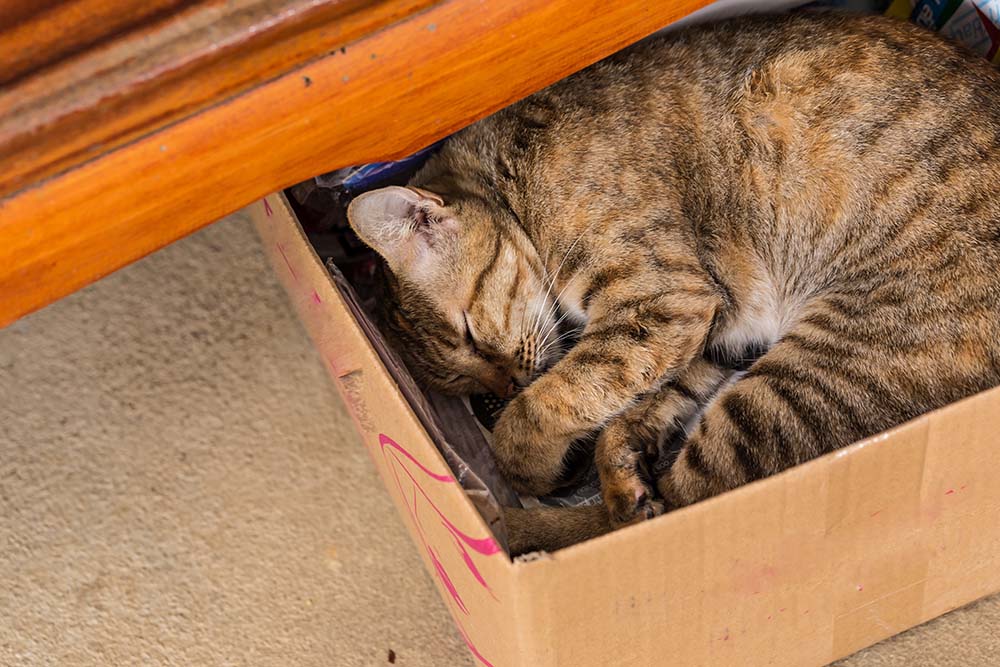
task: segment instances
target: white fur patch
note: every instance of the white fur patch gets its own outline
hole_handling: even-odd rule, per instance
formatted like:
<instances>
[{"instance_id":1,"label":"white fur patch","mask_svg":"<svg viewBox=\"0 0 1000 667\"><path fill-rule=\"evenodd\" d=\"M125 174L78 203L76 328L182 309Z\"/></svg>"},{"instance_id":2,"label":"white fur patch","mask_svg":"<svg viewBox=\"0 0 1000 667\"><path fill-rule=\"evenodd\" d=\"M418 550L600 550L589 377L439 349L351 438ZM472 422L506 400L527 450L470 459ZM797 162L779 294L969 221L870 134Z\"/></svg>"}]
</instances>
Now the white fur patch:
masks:
<instances>
[{"instance_id":1,"label":"white fur patch","mask_svg":"<svg viewBox=\"0 0 1000 667\"><path fill-rule=\"evenodd\" d=\"M573 275L560 291L558 300L560 308L566 316L566 320L571 326L578 327L585 325L588 319L587 314L583 307L583 295L585 287L585 282L577 279L577 275Z\"/></svg>"},{"instance_id":2,"label":"white fur patch","mask_svg":"<svg viewBox=\"0 0 1000 667\"><path fill-rule=\"evenodd\" d=\"M797 321L801 311L801 300L793 296L789 296L777 287L778 282L766 273L759 281L750 298L743 305L739 317L718 333L712 342L713 346L739 351L752 347L768 348L780 339Z\"/></svg>"}]
</instances>

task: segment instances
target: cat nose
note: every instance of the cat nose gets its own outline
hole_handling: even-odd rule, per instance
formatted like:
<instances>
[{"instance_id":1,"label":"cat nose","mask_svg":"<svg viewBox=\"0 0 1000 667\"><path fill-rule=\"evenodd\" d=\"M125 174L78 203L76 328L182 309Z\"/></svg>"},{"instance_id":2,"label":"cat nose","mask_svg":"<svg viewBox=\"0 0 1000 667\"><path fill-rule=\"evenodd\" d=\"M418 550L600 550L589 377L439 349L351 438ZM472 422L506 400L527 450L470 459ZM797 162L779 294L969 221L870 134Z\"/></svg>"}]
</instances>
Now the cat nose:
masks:
<instances>
[{"instance_id":1,"label":"cat nose","mask_svg":"<svg viewBox=\"0 0 1000 667\"><path fill-rule=\"evenodd\" d=\"M496 392L496 395L501 398L507 399L511 398L515 395L516 391L516 387L514 381L508 381L505 387L500 391Z\"/></svg>"},{"instance_id":2,"label":"cat nose","mask_svg":"<svg viewBox=\"0 0 1000 667\"><path fill-rule=\"evenodd\" d=\"M496 397L507 399L512 397L516 392L516 388L514 380L508 375L498 373L487 386Z\"/></svg>"}]
</instances>

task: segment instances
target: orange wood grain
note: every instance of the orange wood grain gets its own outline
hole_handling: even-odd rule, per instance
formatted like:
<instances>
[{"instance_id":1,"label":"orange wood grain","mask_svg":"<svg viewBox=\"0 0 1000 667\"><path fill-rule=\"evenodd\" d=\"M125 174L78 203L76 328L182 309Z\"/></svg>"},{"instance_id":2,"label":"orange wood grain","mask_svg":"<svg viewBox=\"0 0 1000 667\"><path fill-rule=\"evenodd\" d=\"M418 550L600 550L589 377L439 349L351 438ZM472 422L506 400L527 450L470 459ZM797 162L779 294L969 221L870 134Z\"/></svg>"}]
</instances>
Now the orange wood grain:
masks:
<instances>
[{"instance_id":1,"label":"orange wood grain","mask_svg":"<svg viewBox=\"0 0 1000 667\"><path fill-rule=\"evenodd\" d=\"M51 7L37 8L34 14L17 16L12 15L8 23L2 20L2 9L0 16L0 84L5 84L83 50L92 45L191 2L193 0L65 0ZM22 3L26 8L35 4Z\"/></svg>"},{"instance_id":2,"label":"orange wood grain","mask_svg":"<svg viewBox=\"0 0 1000 667\"><path fill-rule=\"evenodd\" d=\"M680 0L671 3L589 0L449 0L356 41L347 48L108 153L45 182L0 199L0 325L40 307L272 191L338 167L404 155L609 54L704 5L709 0Z\"/></svg>"},{"instance_id":3,"label":"orange wood grain","mask_svg":"<svg viewBox=\"0 0 1000 667\"><path fill-rule=\"evenodd\" d=\"M6 29L35 15L43 12L60 3L62 0L34 0L30 2L23 0L0 0L0 29Z\"/></svg>"},{"instance_id":4,"label":"orange wood grain","mask_svg":"<svg viewBox=\"0 0 1000 667\"><path fill-rule=\"evenodd\" d=\"M0 195L7 194L30 183L59 172L309 61L394 21L432 5L438 0L202 0L150 23L141 23L136 29L115 35L78 55L57 62L0 89ZM115 29L114 9L128 26L180 4L174 0L149 0L135 8L133 0L72 0L0 34L0 63L6 56L37 63L76 19L79 26L65 44ZM87 10L95 15L84 21L78 14ZM27 47L33 39L42 52Z\"/></svg>"}]
</instances>

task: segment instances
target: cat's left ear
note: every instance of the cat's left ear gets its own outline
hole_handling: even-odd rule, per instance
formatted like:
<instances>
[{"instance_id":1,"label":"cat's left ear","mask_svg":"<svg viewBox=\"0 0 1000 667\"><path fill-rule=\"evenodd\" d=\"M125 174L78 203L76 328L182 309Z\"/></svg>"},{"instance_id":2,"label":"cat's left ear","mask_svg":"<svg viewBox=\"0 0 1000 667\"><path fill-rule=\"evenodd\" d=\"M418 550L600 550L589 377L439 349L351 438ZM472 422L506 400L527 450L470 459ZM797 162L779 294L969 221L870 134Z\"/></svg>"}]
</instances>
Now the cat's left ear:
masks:
<instances>
[{"instance_id":1,"label":"cat's left ear","mask_svg":"<svg viewBox=\"0 0 1000 667\"><path fill-rule=\"evenodd\" d=\"M455 237L458 226L457 221L447 215L442 198L438 195L419 188L392 186L362 194L353 200L348 208L347 215L351 226L361 239L384 258L395 273L410 273L421 269L438 258L441 248Z\"/></svg>"}]
</instances>

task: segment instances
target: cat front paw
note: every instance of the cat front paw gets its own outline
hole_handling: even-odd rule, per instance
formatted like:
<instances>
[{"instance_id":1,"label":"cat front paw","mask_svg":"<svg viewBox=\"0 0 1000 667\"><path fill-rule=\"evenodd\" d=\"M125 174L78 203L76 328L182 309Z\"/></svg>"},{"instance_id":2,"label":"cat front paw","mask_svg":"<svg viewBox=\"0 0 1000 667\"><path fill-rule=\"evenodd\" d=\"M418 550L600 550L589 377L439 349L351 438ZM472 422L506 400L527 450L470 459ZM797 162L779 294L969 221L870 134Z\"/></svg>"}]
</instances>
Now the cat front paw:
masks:
<instances>
[{"instance_id":1,"label":"cat front paw","mask_svg":"<svg viewBox=\"0 0 1000 667\"><path fill-rule=\"evenodd\" d=\"M615 484L607 485L602 489L602 496L609 515L612 527L617 528L653 518L662 514L666 511L666 506L663 501L655 497L653 489L640 478L637 476L629 478L620 478Z\"/></svg>"},{"instance_id":2,"label":"cat front paw","mask_svg":"<svg viewBox=\"0 0 1000 667\"><path fill-rule=\"evenodd\" d=\"M656 495L656 491L650 480L648 466L644 465L645 453L641 443L636 443L625 422L621 421L610 425L600 436L597 449L596 463L601 483L601 493L612 526L616 528L652 518L665 512L666 506Z\"/></svg>"},{"instance_id":3,"label":"cat front paw","mask_svg":"<svg viewBox=\"0 0 1000 667\"><path fill-rule=\"evenodd\" d=\"M549 494L560 486L563 476L563 458L570 444L552 434L547 433L537 417L527 394L522 394L513 400L500 416L493 430L493 453L500 471L518 493L540 496Z\"/></svg>"}]
</instances>

